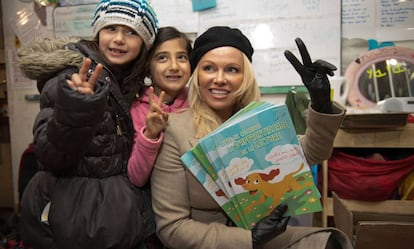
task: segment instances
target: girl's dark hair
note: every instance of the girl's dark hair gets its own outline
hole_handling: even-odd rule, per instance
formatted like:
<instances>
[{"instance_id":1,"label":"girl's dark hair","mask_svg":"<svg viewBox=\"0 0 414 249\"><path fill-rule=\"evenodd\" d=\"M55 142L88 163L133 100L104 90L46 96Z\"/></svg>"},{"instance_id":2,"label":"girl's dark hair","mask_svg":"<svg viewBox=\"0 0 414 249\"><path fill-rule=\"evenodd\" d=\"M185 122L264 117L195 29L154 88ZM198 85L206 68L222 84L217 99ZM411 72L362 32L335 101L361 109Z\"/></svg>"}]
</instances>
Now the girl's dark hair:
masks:
<instances>
[{"instance_id":1,"label":"girl's dark hair","mask_svg":"<svg viewBox=\"0 0 414 249\"><path fill-rule=\"evenodd\" d=\"M132 102L137 96L141 96L144 91L145 87L144 80L146 73L146 61L148 50L143 44L140 52L136 59L130 63L127 67L121 68L113 68L104 56L100 56L104 65L109 68L114 74L119 85L120 89L126 100L129 106ZM100 54L97 36L95 39L90 41L85 40L82 42L85 42L89 48L99 54Z\"/></svg>"},{"instance_id":2,"label":"girl's dark hair","mask_svg":"<svg viewBox=\"0 0 414 249\"><path fill-rule=\"evenodd\" d=\"M151 59L153 56L157 48L163 43L170 40L178 38L182 40L185 44L188 55L190 55L192 51L192 40L191 40L187 37L185 33L181 32L177 29L175 27L169 26L164 26L166 27L161 27L159 28L153 44L148 54L147 61L146 66L147 64L147 75L149 72L149 66Z\"/></svg>"},{"instance_id":3,"label":"girl's dark hair","mask_svg":"<svg viewBox=\"0 0 414 249\"><path fill-rule=\"evenodd\" d=\"M141 96L145 88L144 79L146 75L146 59L148 51L144 44L141 49L140 53L137 58L133 61L133 65L130 69L127 75L120 80L120 86L122 92L126 98L128 104L131 104L134 99L138 96ZM121 74L122 76L122 71Z\"/></svg>"}]
</instances>

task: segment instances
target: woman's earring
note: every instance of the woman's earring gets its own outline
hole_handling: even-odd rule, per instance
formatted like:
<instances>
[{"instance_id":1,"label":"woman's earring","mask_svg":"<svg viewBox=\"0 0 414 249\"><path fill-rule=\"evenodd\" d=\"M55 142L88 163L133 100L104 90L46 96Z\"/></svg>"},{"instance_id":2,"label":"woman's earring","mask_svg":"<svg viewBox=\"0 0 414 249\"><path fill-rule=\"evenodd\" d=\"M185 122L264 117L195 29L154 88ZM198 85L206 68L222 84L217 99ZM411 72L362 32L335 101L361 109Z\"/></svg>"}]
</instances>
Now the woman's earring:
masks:
<instances>
[{"instance_id":1,"label":"woman's earring","mask_svg":"<svg viewBox=\"0 0 414 249\"><path fill-rule=\"evenodd\" d=\"M152 85L152 81L151 78L147 77L146 78L145 76L144 81L145 86L151 86Z\"/></svg>"}]
</instances>

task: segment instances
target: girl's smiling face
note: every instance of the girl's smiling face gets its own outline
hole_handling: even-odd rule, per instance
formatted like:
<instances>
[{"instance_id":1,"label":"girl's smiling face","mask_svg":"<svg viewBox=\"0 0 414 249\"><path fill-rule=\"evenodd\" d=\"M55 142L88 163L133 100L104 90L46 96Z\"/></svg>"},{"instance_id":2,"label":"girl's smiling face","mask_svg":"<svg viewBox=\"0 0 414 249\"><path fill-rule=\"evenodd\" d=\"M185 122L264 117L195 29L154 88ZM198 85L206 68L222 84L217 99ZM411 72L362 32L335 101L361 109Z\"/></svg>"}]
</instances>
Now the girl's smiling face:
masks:
<instances>
[{"instance_id":1,"label":"girl's smiling face","mask_svg":"<svg viewBox=\"0 0 414 249\"><path fill-rule=\"evenodd\" d=\"M166 92L165 99L168 102L174 99L180 92L187 83L191 73L189 58L187 51L186 43L180 38L173 38L175 39L168 40L162 43L155 51L150 62L150 73L152 81L157 92L162 91Z\"/></svg>"},{"instance_id":2,"label":"girl's smiling face","mask_svg":"<svg viewBox=\"0 0 414 249\"><path fill-rule=\"evenodd\" d=\"M243 80L244 71L243 56L241 51L233 47L226 46L213 49L206 53L200 60L198 67L198 78L201 95L206 104L216 112L220 116L222 120L226 120L233 114L235 101L235 97L234 93L240 88Z\"/></svg>"},{"instance_id":3,"label":"girl's smiling face","mask_svg":"<svg viewBox=\"0 0 414 249\"><path fill-rule=\"evenodd\" d=\"M122 66L127 64L131 62L136 59L140 52L143 45L142 38L132 29L126 26L122 25L110 25L103 28L99 31L99 48L101 52L108 61L114 66Z\"/></svg>"}]
</instances>

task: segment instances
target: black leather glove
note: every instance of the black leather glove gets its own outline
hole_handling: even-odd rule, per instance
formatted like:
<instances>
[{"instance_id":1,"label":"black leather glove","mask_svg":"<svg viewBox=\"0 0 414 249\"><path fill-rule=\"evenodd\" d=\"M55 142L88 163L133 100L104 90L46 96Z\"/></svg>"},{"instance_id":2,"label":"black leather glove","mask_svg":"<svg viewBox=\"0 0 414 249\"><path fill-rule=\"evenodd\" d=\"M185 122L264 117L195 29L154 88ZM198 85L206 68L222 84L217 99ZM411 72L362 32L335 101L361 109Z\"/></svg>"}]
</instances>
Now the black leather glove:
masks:
<instances>
[{"instance_id":1,"label":"black leather glove","mask_svg":"<svg viewBox=\"0 0 414 249\"><path fill-rule=\"evenodd\" d=\"M333 76L334 75L333 71L337 69L335 66L323 60L317 60L314 62L312 62L310 56L304 43L300 38L296 38L295 41L297 45L303 61L303 65L290 51L287 50L284 52L285 56L293 66L300 75L304 84L308 90L311 100L311 105L314 110L318 112L330 114L332 113L332 104L330 96L331 89L330 88L330 84L327 75Z\"/></svg>"},{"instance_id":2,"label":"black leather glove","mask_svg":"<svg viewBox=\"0 0 414 249\"><path fill-rule=\"evenodd\" d=\"M290 216L283 217L283 213L284 214L288 208L287 204L283 203L278 205L272 212L270 215L261 219L252 230L252 234L253 248L257 248L257 246L260 246L266 243L266 242L283 233L286 229Z\"/></svg>"}]
</instances>

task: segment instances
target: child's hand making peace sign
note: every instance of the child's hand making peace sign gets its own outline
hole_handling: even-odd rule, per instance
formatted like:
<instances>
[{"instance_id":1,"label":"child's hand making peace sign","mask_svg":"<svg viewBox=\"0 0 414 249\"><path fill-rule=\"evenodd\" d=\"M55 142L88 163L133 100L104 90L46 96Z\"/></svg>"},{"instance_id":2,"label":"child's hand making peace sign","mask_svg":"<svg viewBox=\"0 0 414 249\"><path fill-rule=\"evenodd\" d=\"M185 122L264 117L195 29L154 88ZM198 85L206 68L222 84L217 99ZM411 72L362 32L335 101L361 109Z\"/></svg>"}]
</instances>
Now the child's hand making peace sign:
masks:
<instances>
[{"instance_id":1,"label":"child's hand making peace sign","mask_svg":"<svg viewBox=\"0 0 414 249\"><path fill-rule=\"evenodd\" d=\"M165 93L164 91L161 92L157 102L154 101L154 88L150 86L149 95L150 108L146 116L146 128L144 132L144 135L148 138L153 140L158 139L158 138L160 134L165 128L167 124L168 118L168 113L164 111L163 112L162 105Z\"/></svg>"},{"instance_id":2,"label":"child's hand making peace sign","mask_svg":"<svg viewBox=\"0 0 414 249\"><path fill-rule=\"evenodd\" d=\"M72 74L71 79L66 81L72 89L81 94L85 94L90 95L94 94L94 87L104 67L100 64L97 65L94 72L91 75L89 79L87 77L88 71L92 63L91 59L87 58L82 65L79 70L79 73Z\"/></svg>"}]
</instances>

